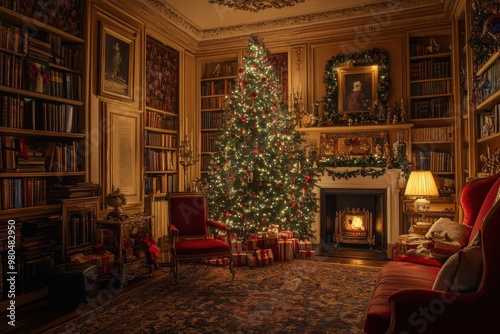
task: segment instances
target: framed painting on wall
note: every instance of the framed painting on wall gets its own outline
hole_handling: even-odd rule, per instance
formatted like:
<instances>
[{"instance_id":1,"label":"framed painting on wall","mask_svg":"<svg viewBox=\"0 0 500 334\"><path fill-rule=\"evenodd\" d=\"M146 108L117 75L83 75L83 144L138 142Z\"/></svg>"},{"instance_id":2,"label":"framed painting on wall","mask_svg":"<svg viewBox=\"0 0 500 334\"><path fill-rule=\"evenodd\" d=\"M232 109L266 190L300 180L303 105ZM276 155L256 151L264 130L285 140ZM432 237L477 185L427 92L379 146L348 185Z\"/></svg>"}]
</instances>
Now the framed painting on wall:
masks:
<instances>
[{"instance_id":1,"label":"framed painting on wall","mask_svg":"<svg viewBox=\"0 0 500 334\"><path fill-rule=\"evenodd\" d=\"M383 156L387 141L387 132L353 132L351 133L324 133L320 134L320 154L322 157L341 156L367 156L372 155Z\"/></svg>"},{"instance_id":2,"label":"framed painting on wall","mask_svg":"<svg viewBox=\"0 0 500 334\"><path fill-rule=\"evenodd\" d=\"M133 33L125 31L114 25L110 22L101 22L100 59L100 75L99 94L111 97L133 100L134 74L135 37Z\"/></svg>"},{"instance_id":3,"label":"framed painting on wall","mask_svg":"<svg viewBox=\"0 0 500 334\"><path fill-rule=\"evenodd\" d=\"M370 65L372 66L346 67L338 68L339 88L339 94L338 98L339 106L339 112L344 113L365 112L374 110L377 95L378 77L378 65Z\"/></svg>"}]
</instances>

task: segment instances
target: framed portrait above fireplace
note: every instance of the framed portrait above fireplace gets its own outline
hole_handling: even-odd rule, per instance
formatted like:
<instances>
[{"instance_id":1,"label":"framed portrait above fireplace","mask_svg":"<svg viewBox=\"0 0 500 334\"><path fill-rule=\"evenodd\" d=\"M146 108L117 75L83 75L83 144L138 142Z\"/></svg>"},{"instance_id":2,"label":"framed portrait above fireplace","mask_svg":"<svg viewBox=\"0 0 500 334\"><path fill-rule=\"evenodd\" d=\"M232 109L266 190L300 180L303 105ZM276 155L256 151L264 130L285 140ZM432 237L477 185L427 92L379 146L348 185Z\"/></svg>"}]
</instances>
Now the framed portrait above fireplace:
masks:
<instances>
[{"instance_id":1,"label":"framed portrait above fireplace","mask_svg":"<svg viewBox=\"0 0 500 334\"><path fill-rule=\"evenodd\" d=\"M374 155L382 157L387 152L384 152L388 138L387 132L350 132L348 133L324 133L320 134L320 153L321 157L327 157L343 155L348 156L367 156Z\"/></svg>"},{"instance_id":2,"label":"framed portrait above fireplace","mask_svg":"<svg viewBox=\"0 0 500 334\"><path fill-rule=\"evenodd\" d=\"M343 67L337 68L339 83L339 94L338 99L339 107L338 111L341 113L366 112L374 110L377 96L378 74L378 65L371 65L369 66Z\"/></svg>"}]
</instances>

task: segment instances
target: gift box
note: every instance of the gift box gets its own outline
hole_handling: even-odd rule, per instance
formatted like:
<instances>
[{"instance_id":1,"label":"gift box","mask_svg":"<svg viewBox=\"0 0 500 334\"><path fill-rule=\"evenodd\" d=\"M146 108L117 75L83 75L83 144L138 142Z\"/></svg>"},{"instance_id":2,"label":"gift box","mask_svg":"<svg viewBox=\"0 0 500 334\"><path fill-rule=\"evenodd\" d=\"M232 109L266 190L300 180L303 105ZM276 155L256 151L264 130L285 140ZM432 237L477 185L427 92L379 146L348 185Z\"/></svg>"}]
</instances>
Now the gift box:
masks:
<instances>
[{"instance_id":1,"label":"gift box","mask_svg":"<svg viewBox=\"0 0 500 334\"><path fill-rule=\"evenodd\" d=\"M282 231L278 233L279 238L283 239L281 238L289 239L293 238L293 232L288 230L286 231Z\"/></svg>"},{"instance_id":2,"label":"gift box","mask_svg":"<svg viewBox=\"0 0 500 334\"><path fill-rule=\"evenodd\" d=\"M264 249L264 240L261 238L254 238L256 237L247 240L246 249L248 251L259 249Z\"/></svg>"},{"instance_id":3,"label":"gift box","mask_svg":"<svg viewBox=\"0 0 500 334\"><path fill-rule=\"evenodd\" d=\"M115 255L108 251L106 251L102 254L87 254L87 257L88 261L99 266L111 264L113 264L115 259Z\"/></svg>"},{"instance_id":4,"label":"gift box","mask_svg":"<svg viewBox=\"0 0 500 334\"><path fill-rule=\"evenodd\" d=\"M303 260L314 260L314 258L315 252L311 250L299 250L299 258Z\"/></svg>"},{"instance_id":5,"label":"gift box","mask_svg":"<svg viewBox=\"0 0 500 334\"><path fill-rule=\"evenodd\" d=\"M243 250L243 246L242 241L240 241L232 239L231 242L231 250L234 252L242 252Z\"/></svg>"},{"instance_id":6,"label":"gift box","mask_svg":"<svg viewBox=\"0 0 500 334\"><path fill-rule=\"evenodd\" d=\"M104 265L98 266L98 275L100 276L109 275L107 274L112 274L114 270L114 264L108 264Z\"/></svg>"},{"instance_id":7,"label":"gift box","mask_svg":"<svg viewBox=\"0 0 500 334\"><path fill-rule=\"evenodd\" d=\"M247 252L239 251L235 251L237 252L233 252L232 255L233 266L243 266L247 264Z\"/></svg>"},{"instance_id":8,"label":"gift box","mask_svg":"<svg viewBox=\"0 0 500 334\"><path fill-rule=\"evenodd\" d=\"M269 246L279 245L278 244L278 240L279 240L277 236L272 236L267 235L264 239L265 243L265 247L263 248L269 248Z\"/></svg>"},{"instance_id":9,"label":"gift box","mask_svg":"<svg viewBox=\"0 0 500 334\"><path fill-rule=\"evenodd\" d=\"M259 250L255 250L252 252L248 252L247 255L247 264L252 267L259 266L269 266L273 264L274 259L273 254L271 249L257 249Z\"/></svg>"},{"instance_id":10,"label":"gift box","mask_svg":"<svg viewBox=\"0 0 500 334\"><path fill-rule=\"evenodd\" d=\"M279 261L288 261L294 259L293 244L291 240L280 240L278 246L279 249L278 258Z\"/></svg>"},{"instance_id":11,"label":"gift box","mask_svg":"<svg viewBox=\"0 0 500 334\"><path fill-rule=\"evenodd\" d=\"M299 251L302 250L312 250L312 243L309 241L299 241Z\"/></svg>"}]
</instances>

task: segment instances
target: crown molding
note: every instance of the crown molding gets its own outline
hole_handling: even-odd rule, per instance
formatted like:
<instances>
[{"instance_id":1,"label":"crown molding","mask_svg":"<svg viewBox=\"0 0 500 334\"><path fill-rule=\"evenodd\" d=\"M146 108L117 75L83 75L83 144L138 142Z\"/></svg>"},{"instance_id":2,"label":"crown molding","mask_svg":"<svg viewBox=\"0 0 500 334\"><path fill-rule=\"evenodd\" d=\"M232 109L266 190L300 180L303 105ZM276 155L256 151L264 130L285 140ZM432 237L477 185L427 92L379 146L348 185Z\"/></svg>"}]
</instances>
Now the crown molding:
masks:
<instances>
[{"instance_id":1,"label":"crown molding","mask_svg":"<svg viewBox=\"0 0 500 334\"><path fill-rule=\"evenodd\" d=\"M153 12L161 15L163 19L176 26L193 38L200 42L209 40L224 39L229 37L244 36L261 32L278 31L286 29L311 26L328 23L337 22L347 22L351 25L355 24L366 18L381 16L396 16L403 15L407 12L411 12L410 16L414 17L416 12L433 15L437 12L443 12L443 1L447 3L451 0L413 0L386 1L374 4L320 13L310 14L244 25L238 25L227 27L214 29L200 30L190 23L188 19L175 12L165 1L159 0L147 0L140 3L149 5Z\"/></svg>"}]
</instances>

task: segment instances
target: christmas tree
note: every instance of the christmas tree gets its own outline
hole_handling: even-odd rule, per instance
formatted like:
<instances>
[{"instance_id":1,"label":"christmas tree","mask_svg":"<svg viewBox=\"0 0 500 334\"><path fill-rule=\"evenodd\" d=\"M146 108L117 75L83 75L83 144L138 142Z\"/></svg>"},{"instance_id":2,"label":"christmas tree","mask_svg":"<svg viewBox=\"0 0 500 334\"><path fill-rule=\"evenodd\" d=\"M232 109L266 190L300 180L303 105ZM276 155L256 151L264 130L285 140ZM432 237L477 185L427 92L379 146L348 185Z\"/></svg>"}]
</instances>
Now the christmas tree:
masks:
<instances>
[{"instance_id":1,"label":"christmas tree","mask_svg":"<svg viewBox=\"0 0 500 334\"><path fill-rule=\"evenodd\" d=\"M239 69L234 89L228 98L221 130L217 137L217 149L212 158L210 164L206 191L209 202L210 217L230 225L232 233L245 240L254 234L272 229L290 230L301 239L307 239L313 237L311 228L318 206L313 188L318 176L313 168L313 162L306 158L299 132L295 131L294 119L286 101L282 101L282 90L274 68L269 62L269 53L259 38L252 37L247 47L247 56L243 57L243 66Z\"/></svg>"}]
</instances>

